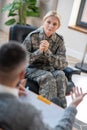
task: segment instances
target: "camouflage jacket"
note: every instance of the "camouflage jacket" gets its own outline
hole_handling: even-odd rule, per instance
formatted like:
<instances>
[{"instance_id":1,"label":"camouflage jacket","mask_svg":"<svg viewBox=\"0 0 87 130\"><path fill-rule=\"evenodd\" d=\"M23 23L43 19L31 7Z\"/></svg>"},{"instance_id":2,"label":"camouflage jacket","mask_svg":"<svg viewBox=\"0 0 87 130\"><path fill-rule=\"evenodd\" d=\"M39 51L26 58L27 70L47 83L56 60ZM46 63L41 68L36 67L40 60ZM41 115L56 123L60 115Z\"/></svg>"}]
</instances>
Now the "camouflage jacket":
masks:
<instances>
[{"instance_id":1,"label":"camouflage jacket","mask_svg":"<svg viewBox=\"0 0 87 130\"><path fill-rule=\"evenodd\" d=\"M40 69L48 70L52 70L54 69L56 70L61 69L61 70L65 68L67 65L68 64L66 60L66 51L63 38L59 35L56 33L55 32L52 36L48 37L46 36L44 32L43 27L41 27L36 30L30 33L25 39L23 43L26 47L29 53L30 67L34 67ZM50 45L49 44L49 49L44 53L40 52L39 49L40 41L42 40L46 40L48 41Z\"/></svg>"}]
</instances>

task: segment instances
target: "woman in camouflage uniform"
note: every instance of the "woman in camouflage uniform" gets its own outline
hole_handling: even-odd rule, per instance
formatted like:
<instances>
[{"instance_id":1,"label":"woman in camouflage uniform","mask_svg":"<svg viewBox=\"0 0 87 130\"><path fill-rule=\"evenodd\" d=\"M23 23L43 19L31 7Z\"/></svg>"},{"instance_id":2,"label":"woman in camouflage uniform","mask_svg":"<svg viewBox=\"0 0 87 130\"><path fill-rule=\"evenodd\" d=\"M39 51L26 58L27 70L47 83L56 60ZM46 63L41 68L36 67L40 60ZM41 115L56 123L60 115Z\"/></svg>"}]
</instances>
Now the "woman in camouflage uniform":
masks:
<instances>
[{"instance_id":1,"label":"woman in camouflage uniform","mask_svg":"<svg viewBox=\"0 0 87 130\"><path fill-rule=\"evenodd\" d=\"M55 97L58 97L61 102L62 105L60 105L64 108L67 106L66 101L65 94L66 92L67 80L63 71L63 70L67 65L68 64L66 60L66 51L63 38L59 35L56 32L56 31L60 26L60 21L59 16L56 11L50 11L44 16L43 21L43 26L32 32L26 37L23 43L26 47L29 53L30 65L28 69L27 67L27 76L38 82L39 86L40 86L39 90L39 94L50 100Z\"/></svg>"}]
</instances>

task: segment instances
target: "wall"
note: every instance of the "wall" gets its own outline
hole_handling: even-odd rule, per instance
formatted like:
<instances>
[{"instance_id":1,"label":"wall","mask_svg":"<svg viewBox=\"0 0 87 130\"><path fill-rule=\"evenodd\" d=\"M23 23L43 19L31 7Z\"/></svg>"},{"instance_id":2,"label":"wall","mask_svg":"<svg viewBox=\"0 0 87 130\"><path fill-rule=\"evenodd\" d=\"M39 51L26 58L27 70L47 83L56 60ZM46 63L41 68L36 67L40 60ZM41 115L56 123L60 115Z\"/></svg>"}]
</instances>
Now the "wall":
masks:
<instances>
[{"instance_id":1,"label":"wall","mask_svg":"<svg viewBox=\"0 0 87 130\"><path fill-rule=\"evenodd\" d=\"M0 29L3 31L8 32L9 31L9 27L4 25L4 24L6 20L7 18L8 20L7 16L7 12L3 13L1 13L2 6L3 8L8 2L8 0L0 0Z\"/></svg>"},{"instance_id":2,"label":"wall","mask_svg":"<svg viewBox=\"0 0 87 130\"><path fill-rule=\"evenodd\" d=\"M67 48L67 54L79 59L81 59L83 55L84 49L86 45L87 41L87 34L79 32L80 31L73 30L68 28L68 24L69 24L70 17L72 10L72 8L74 0L65 0L61 1L63 0L58 0L58 4L57 9L58 11L61 15L61 20L62 24L59 30L58 31L59 34L63 35L65 40L65 44Z\"/></svg>"}]
</instances>

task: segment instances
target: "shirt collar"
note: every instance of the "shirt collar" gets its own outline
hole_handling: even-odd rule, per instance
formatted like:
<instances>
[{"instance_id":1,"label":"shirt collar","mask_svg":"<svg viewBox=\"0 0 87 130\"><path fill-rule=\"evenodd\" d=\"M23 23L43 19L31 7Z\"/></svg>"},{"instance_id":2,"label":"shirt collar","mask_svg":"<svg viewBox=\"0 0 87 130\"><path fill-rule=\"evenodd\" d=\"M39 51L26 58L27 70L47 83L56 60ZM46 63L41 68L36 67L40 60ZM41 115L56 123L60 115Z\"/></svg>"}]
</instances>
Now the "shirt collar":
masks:
<instances>
[{"instance_id":1,"label":"shirt collar","mask_svg":"<svg viewBox=\"0 0 87 130\"><path fill-rule=\"evenodd\" d=\"M7 86L0 84L0 93L8 93L13 95L17 97L18 97L18 89L14 88L11 88Z\"/></svg>"}]
</instances>

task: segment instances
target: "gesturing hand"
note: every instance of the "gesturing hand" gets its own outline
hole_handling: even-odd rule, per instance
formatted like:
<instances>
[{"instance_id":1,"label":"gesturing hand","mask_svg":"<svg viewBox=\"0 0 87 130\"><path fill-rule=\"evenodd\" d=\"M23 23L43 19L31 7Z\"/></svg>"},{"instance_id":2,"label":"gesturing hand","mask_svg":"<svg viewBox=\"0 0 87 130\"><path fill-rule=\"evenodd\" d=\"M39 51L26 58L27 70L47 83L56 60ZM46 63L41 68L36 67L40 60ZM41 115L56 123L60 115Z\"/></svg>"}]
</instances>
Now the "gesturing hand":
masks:
<instances>
[{"instance_id":1,"label":"gesturing hand","mask_svg":"<svg viewBox=\"0 0 87 130\"><path fill-rule=\"evenodd\" d=\"M79 89L78 87L75 87L73 91L72 93L71 91L72 103L70 103L76 107L78 106L83 99L84 97L87 93L83 93L82 88Z\"/></svg>"}]
</instances>

